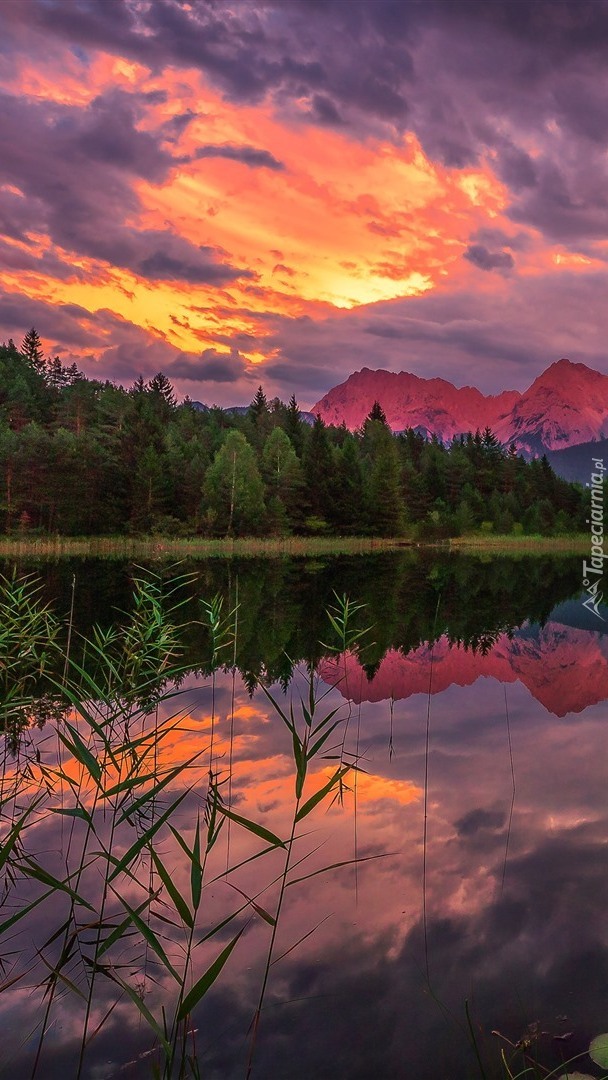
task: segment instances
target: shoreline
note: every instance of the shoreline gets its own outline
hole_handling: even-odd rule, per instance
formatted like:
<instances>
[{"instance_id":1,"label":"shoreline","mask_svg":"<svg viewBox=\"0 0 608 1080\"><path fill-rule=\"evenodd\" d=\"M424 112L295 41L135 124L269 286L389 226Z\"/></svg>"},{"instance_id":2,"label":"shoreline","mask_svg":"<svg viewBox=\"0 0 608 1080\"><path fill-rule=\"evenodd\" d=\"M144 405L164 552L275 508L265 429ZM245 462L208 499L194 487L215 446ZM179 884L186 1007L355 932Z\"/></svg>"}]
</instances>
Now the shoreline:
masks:
<instances>
[{"instance_id":1,"label":"shoreline","mask_svg":"<svg viewBox=\"0 0 608 1080\"><path fill-rule=\"evenodd\" d=\"M360 555L399 550L432 550L443 552L486 555L525 554L586 554L589 549L589 538L584 533L566 536L546 537L540 536L474 535L437 541L414 540L408 537L394 538L347 537L294 537L221 539L156 537L72 537L0 538L0 558L48 559L69 558L137 558L168 559L172 557L194 559L247 557L300 557L330 555Z\"/></svg>"}]
</instances>

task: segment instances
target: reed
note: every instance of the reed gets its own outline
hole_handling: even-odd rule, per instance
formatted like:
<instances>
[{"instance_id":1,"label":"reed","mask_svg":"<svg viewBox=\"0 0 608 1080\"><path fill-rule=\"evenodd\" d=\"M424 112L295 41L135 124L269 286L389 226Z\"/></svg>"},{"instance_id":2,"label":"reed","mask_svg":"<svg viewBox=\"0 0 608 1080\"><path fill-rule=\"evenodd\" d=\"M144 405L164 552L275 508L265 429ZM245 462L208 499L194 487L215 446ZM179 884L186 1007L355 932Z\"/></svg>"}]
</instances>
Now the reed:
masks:
<instances>
[{"instance_id":1,"label":"reed","mask_svg":"<svg viewBox=\"0 0 608 1080\"><path fill-rule=\"evenodd\" d=\"M0 538L0 558L25 560L71 558L102 558L127 560L224 558L229 557L251 558L262 556L271 558L341 554L365 554L413 546L412 541L406 538L391 539L362 537L322 537L220 538L178 538L154 536L148 537L86 537L38 536L31 538Z\"/></svg>"},{"instance_id":2,"label":"reed","mask_svg":"<svg viewBox=\"0 0 608 1080\"><path fill-rule=\"evenodd\" d=\"M445 541L442 546L452 551L461 551L467 554L491 554L496 553L501 555L522 553L527 554L557 554L562 553L583 554L589 551L589 537L585 534L574 534L555 536L485 535L469 535Z\"/></svg>"},{"instance_id":3,"label":"reed","mask_svg":"<svg viewBox=\"0 0 608 1080\"><path fill-rule=\"evenodd\" d=\"M306 692L284 707L261 681L259 686L288 730L294 765L294 801L290 833L283 837L235 809L223 796L228 779L213 756L211 739L182 761L169 760L162 750L187 730L181 688L180 619L190 581L187 575L164 576L144 571L135 574L133 612L108 630L97 629L75 649L78 659L64 653L74 628L63 625L40 598L39 585L30 577L0 581L0 671L6 684L1 727L13 737L5 746L0 792L0 944L5 961L0 993L26 986L39 1000L37 1023L29 1035L33 1046L31 1076L43 1075L53 1049L49 1034L71 998L70 1010L80 1025L80 1045L73 1073L77 1080L88 1072L91 1043L118 1007L127 1004L148 1031L156 1075L164 1079L200 1075L193 1016L228 964L253 919L263 922L270 937L253 1021L248 1073L253 1067L257 1034L272 973L282 957L276 955L277 934L287 891L312 875L296 872L306 854L302 826L337 794L353 765L337 763L326 782L313 791L306 779L311 763L326 752L342 721L337 709L323 713L314 668L308 670ZM219 596L203 606L203 620L210 633L210 656L205 660L213 675L225 653L234 657L237 607L224 618ZM247 837L254 850L243 859L216 865L215 852L227 826ZM267 864L276 868L253 897L239 888L236 872L251 862ZM210 918L206 897L221 878L241 900L218 919ZM31 728L42 680L53 703L42 738ZM55 817L62 829L60 852L40 844L46 822ZM273 885L279 891L272 910L259 899ZM339 604L331 619L342 617L346 635L349 608Z\"/></svg>"}]
</instances>

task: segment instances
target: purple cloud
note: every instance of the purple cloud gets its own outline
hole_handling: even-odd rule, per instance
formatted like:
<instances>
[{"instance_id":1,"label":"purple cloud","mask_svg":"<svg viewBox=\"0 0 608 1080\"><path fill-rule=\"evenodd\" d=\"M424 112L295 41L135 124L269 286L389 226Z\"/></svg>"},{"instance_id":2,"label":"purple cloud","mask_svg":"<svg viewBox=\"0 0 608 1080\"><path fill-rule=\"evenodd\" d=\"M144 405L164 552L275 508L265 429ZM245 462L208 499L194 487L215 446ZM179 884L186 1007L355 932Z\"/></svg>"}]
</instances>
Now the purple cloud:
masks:
<instances>
[{"instance_id":1,"label":"purple cloud","mask_svg":"<svg viewBox=\"0 0 608 1080\"><path fill-rule=\"evenodd\" d=\"M486 271L498 270L504 272L511 270L515 264L512 255L506 251L492 251L482 244L474 244L469 246L465 252L463 257L480 269Z\"/></svg>"},{"instance_id":2,"label":"purple cloud","mask_svg":"<svg viewBox=\"0 0 608 1080\"><path fill-rule=\"evenodd\" d=\"M268 151L251 146L239 146L228 144L209 144L198 148L193 155L194 159L219 158L236 161L254 168L268 168L275 171L283 171L286 166Z\"/></svg>"}]
</instances>

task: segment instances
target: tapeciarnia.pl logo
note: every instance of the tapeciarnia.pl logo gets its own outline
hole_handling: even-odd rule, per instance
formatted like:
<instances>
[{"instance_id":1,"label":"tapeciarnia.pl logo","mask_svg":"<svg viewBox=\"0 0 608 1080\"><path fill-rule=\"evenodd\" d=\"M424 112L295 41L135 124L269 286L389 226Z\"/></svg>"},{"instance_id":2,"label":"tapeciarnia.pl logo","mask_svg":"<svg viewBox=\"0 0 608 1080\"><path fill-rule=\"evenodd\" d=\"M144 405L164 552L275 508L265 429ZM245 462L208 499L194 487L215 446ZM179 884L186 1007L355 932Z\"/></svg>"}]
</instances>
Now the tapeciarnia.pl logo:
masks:
<instances>
[{"instance_id":1,"label":"tapeciarnia.pl logo","mask_svg":"<svg viewBox=\"0 0 608 1080\"><path fill-rule=\"evenodd\" d=\"M590 563L583 559L583 585L588 595L582 605L603 621L606 621L598 609L603 599L603 594L600 590L602 583L604 560L608 557L604 552L604 479L605 467L602 458L592 459L593 469L590 480L585 486L590 489L591 500L590 509L590 518L586 520L590 527Z\"/></svg>"}]
</instances>

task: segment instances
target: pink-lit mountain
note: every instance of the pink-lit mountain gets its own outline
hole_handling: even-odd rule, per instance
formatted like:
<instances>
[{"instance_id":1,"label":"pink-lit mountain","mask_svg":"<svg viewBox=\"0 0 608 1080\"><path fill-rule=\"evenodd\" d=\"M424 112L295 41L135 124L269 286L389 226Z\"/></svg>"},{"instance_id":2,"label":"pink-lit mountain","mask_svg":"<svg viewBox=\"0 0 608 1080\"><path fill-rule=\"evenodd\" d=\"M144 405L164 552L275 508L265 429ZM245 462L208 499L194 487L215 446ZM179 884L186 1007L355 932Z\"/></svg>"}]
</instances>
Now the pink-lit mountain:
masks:
<instances>
[{"instance_id":1,"label":"pink-lit mountain","mask_svg":"<svg viewBox=\"0 0 608 1080\"><path fill-rule=\"evenodd\" d=\"M518 447L532 453L559 449L608 437L608 376L580 364L563 359L549 366L525 392L507 391L495 396L485 396L475 387L458 388L444 379L425 379L406 372L395 373L364 368L328 392L311 410L329 424L344 424L352 430L360 427L375 401L380 403L393 430L398 431L409 427L425 429L447 442L459 434L489 426L503 443L515 441Z\"/></svg>"}]
</instances>

